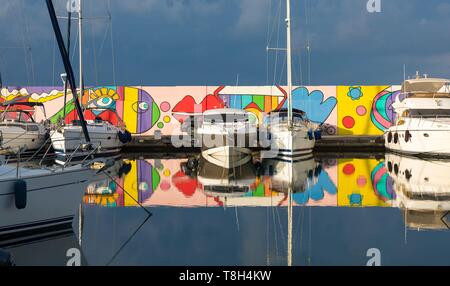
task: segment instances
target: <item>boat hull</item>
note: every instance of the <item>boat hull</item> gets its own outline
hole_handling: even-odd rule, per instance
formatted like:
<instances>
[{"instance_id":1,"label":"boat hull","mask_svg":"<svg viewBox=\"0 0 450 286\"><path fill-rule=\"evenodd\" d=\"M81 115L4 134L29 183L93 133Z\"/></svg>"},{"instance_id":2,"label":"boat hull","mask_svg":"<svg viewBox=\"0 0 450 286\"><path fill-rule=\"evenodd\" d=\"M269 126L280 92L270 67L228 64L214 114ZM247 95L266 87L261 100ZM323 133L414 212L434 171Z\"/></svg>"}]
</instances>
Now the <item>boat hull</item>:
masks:
<instances>
[{"instance_id":1,"label":"boat hull","mask_svg":"<svg viewBox=\"0 0 450 286\"><path fill-rule=\"evenodd\" d=\"M16 180L16 171L12 165L5 165L1 167L8 175L0 176L0 213L0 244L13 239L18 239L24 235L28 235L52 228L57 227L71 223L73 217L81 203L84 190L95 173L94 170L87 167L77 166L68 167L63 170L60 168L52 171L43 169L36 169L22 174L21 179L25 181L27 186L26 197L26 206L22 209L17 209L15 203L16 194L14 188Z\"/></svg>"},{"instance_id":2,"label":"boat hull","mask_svg":"<svg viewBox=\"0 0 450 286\"><path fill-rule=\"evenodd\" d=\"M418 126L414 127L410 125L406 129L402 126L395 126L388 129L384 135L386 149L394 152L420 156L431 156L450 157L450 133L450 129L446 126L440 129L438 128L431 128L427 126Z\"/></svg>"},{"instance_id":3,"label":"boat hull","mask_svg":"<svg viewBox=\"0 0 450 286\"><path fill-rule=\"evenodd\" d=\"M20 128L13 128L7 127L7 128L0 126L0 131L2 136L2 140L0 148L0 152L7 154L15 154L21 149L25 149L25 151L31 151L39 149L46 141L46 133L34 132L26 131Z\"/></svg>"},{"instance_id":4,"label":"boat hull","mask_svg":"<svg viewBox=\"0 0 450 286\"><path fill-rule=\"evenodd\" d=\"M207 161L217 166L228 169L237 167L247 163L251 160L251 150L247 148L231 146L223 146L207 149L202 151L201 154Z\"/></svg>"},{"instance_id":5,"label":"boat hull","mask_svg":"<svg viewBox=\"0 0 450 286\"><path fill-rule=\"evenodd\" d=\"M286 125L278 125L271 128L271 145L270 150L264 151L262 153L262 158L277 158L280 160L285 160L289 161L298 159L304 157L305 155L312 154L315 144L315 139L312 132L305 126L296 126L292 129L288 129Z\"/></svg>"},{"instance_id":6,"label":"boat hull","mask_svg":"<svg viewBox=\"0 0 450 286\"><path fill-rule=\"evenodd\" d=\"M118 136L118 131L112 130L95 130L95 128L88 128L88 130L91 142L91 149L87 150L80 148L80 144L86 144L81 128L62 129L61 131L55 131L51 136L53 147L55 151L56 161L59 164L65 164L70 158L71 162L76 162L85 158L90 155L94 157L116 157L120 156L120 152L123 145ZM95 152L91 151L95 148Z\"/></svg>"}]
</instances>

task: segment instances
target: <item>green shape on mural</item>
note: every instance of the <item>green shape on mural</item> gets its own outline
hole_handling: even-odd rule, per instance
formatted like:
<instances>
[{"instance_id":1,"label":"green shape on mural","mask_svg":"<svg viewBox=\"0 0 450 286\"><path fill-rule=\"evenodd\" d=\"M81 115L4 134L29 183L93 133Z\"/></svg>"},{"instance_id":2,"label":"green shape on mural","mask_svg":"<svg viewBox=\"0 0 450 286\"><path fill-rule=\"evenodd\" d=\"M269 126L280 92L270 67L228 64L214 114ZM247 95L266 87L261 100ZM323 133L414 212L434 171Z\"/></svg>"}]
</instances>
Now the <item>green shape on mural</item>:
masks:
<instances>
[{"instance_id":1,"label":"green shape on mural","mask_svg":"<svg viewBox=\"0 0 450 286\"><path fill-rule=\"evenodd\" d=\"M162 129L164 127L164 123L163 122L159 122L157 125L158 128Z\"/></svg>"},{"instance_id":2,"label":"green shape on mural","mask_svg":"<svg viewBox=\"0 0 450 286\"><path fill-rule=\"evenodd\" d=\"M50 122L54 124L56 124L57 123L59 118L63 118L64 116L64 107L63 107L55 114L50 118ZM73 111L75 108L75 106L73 100L71 100L66 104L65 108L66 112L65 110L66 115Z\"/></svg>"},{"instance_id":3,"label":"green shape on mural","mask_svg":"<svg viewBox=\"0 0 450 286\"><path fill-rule=\"evenodd\" d=\"M264 109L264 96L260 95L254 95L253 97L253 101L260 109L261 110L263 111Z\"/></svg>"},{"instance_id":4,"label":"green shape on mural","mask_svg":"<svg viewBox=\"0 0 450 286\"><path fill-rule=\"evenodd\" d=\"M153 191L156 190L160 182L160 176L158 172L155 168L152 167L152 189Z\"/></svg>"},{"instance_id":5,"label":"green shape on mural","mask_svg":"<svg viewBox=\"0 0 450 286\"><path fill-rule=\"evenodd\" d=\"M154 126L159 119L160 117L160 112L159 108L155 102L153 102L152 107L152 126ZM158 122L158 127L161 128L163 127L159 127L159 123Z\"/></svg>"},{"instance_id":6,"label":"green shape on mural","mask_svg":"<svg viewBox=\"0 0 450 286\"><path fill-rule=\"evenodd\" d=\"M253 194L253 196L258 197L264 197L264 187L263 183L260 183L256 188Z\"/></svg>"}]
</instances>

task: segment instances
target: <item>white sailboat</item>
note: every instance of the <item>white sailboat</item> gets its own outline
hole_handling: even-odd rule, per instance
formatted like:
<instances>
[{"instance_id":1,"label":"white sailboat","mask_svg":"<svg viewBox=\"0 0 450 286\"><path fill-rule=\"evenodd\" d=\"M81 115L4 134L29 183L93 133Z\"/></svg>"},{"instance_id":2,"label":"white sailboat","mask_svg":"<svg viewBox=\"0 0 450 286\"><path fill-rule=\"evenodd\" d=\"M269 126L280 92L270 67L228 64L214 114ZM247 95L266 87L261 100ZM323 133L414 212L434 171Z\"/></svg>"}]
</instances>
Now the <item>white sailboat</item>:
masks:
<instances>
[{"instance_id":1,"label":"white sailboat","mask_svg":"<svg viewBox=\"0 0 450 286\"><path fill-rule=\"evenodd\" d=\"M292 58L291 35L290 0L286 0L286 6L287 14L286 18L287 40L287 110L283 110L269 114L268 128L270 129L271 139L271 146L270 151L263 152L263 157L278 157L285 160L312 153L315 143L315 139L312 124L306 119L306 115L303 111L297 110L293 110L292 103Z\"/></svg>"},{"instance_id":2,"label":"white sailboat","mask_svg":"<svg viewBox=\"0 0 450 286\"><path fill-rule=\"evenodd\" d=\"M84 132L81 120L75 120L70 123L56 129L51 135L52 144L55 151L56 159L56 163L64 165L70 160L86 158L86 156L102 157L119 156L122 146L131 140L131 134L125 128L125 126L116 126L107 121L97 117L95 120L88 120L84 123L90 138L90 142L86 141L81 134ZM79 40L79 60L80 72L79 76L80 84L80 97L84 96L83 67L83 32L82 23L83 19L82 12L82 0L78 0L77 10L78 18Z\"/></svg>"},{"instance_id":3,"label":"white sailboat","mask_svg":"<svg viewBox=\"0 0 450 286\"><path fill-rule=\"evenodd\" d=\"M396 98L393 105L397 118L395 124L387 130L384 135L386 148L391 151L413 155L422 156L429 156L450 157L450 146L448 143L450 140L450 79L425 78L421 78L417 72L416 78L404 81L401 92Z\"/></svg>"},{"instance_id":4,"label":"white sailboat","mask_svg":"<svg viewBox=\"0 0 450 286\"><path fill-rule=\"evenodd\" d=\"M2 108L3 110L0 116L0 152L4 154L16 154L19 152L29 152L36 151L44 145L49 135L49 127L46 121L36 122L35 117L38 108L42 109L44 117L45 119L45 109L43 103L31 102L11 102L2 104Z\"/></svg>"}]
</instances>

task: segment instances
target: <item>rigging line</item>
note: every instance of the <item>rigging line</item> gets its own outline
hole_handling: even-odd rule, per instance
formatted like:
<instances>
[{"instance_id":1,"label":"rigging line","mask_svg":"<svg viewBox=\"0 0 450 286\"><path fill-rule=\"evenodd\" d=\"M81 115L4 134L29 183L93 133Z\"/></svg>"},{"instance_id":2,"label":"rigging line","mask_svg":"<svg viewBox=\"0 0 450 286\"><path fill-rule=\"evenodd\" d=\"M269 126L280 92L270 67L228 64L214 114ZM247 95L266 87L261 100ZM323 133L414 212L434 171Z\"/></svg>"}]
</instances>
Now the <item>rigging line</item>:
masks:
<instances>
[{"instance_id":1,"label":"rigging line","mask_svg":"<svg viewBox=\"0 0 450 286\"><path fill-rule=\"evenodd\" d=\"M273 0L267 0L269 9L268 10L267 27L266 42L266 85L270 84L269 83L269 51L267 48L269 46L270 40L270 33L271 19L272 1Z\"/></svg>"},{"instance_id":2,"label":"rigging line","mask_svg":"<svg viewBox=\"0 0 450 286\"><path fill-rule=\"evenodd\" d=\"M115 62L115 52L114 48L113 29L113 25L111 13L111 5L110 0L108 0L108 10L107 10L109 22L110 22L110 33L111 47L112 65L113 81L114 85L116 85L116 81Z\"/></svg>"},{"instance_id":3,"label":"rigging line","mask_svg":"<svg viewBox=\"0 0 450 286\"><path fill-rule=\"evenodd\" d=\"M25 5L23 0L18 4L22 6L21 7L22 13L21 14L23 18L24 28L25 33L24 36L27 43L31 43L29 35L30 34L29 29L28 17L26 17L24 16L25 12ZM35 84L35 80L34 63L32 49L31 44L27 46L28 47L30 63L30 70L32 78L32 82L34 86Z\"/></svg>"},{"instance_id":4,"label":"rigging line","mask_svg":"<svg viewBox=\"0 0 450 286\"><path fill-rule=\"evenodd\" d=\"M55 71L56 55L56 38L53 38L53 47L52 64L52 86L55 86Z\"/></svg>"},{"instance_id":5,"label":"rigging line","mask_svg":"<svg viewBox=\"0 0 450 286\"><path fill-rule=\"evenodd\" d=\"M95 38L93 24L93 22L91 21L89 21L89 24L91 35L93 50L92 48L93 52L94 64L93 62L94 70L94 75L96 84L98 87L98 78L97 61L96 52L95 45L96 47Z\"/></svg>"},{"instance_id":6,"label":"rigging line","mask_svg":"<svg viewBox=\"0 0 450 286\"><path fill-rule=\"evenodd\" d=\"M309 15L308 0L304 0L305 17L306 27L306 40L307 44L306 48L307 52L307 57L308 81L308 85L311 85L311 48L310 43L309 24Z\"/></svg>"},{"instance_id":7,"label":"rigging line","mask_svg":"<svg viewBox=\"0 0 450 286\"><path fill-rule=\"evenodd\" d=\"M280 35L280 29L281 5L281 0L279 0L279 5L277 15L274 19L278 19L277 24L277 37L276 46L275 57L274 70L273 81L272 85L275 85L276 81L277 70L278 60L279 41Z\"/></svg>"},{"instance_id":8,"label":"rigging line","mask_svg":"<svg viewBox=\"0 0 450 286\"><path fill-rule=\"evenodd\" d=\"M272 209L272 213L273 227L274 225L273 231L275 235L275 254L277 258L279 254L278 245L278 238L276 226L275 215L274 207L270 208Z\"/></svg>"},{"instance_id":9,"label":"rigging line","mask_svg":"<svg viewBox=\"0 0 450 286\"><path fill-rule=\"evenodd\" d=\"M106 266L109 266L112 262L125 247L132 239L145 224L150 218L152 215L150 212L145 219L139 226L126 241L122 245L114 255L106 264Z\"/></svg>"},{"instance_id":10,"label":"rigging line","mask_svg":"<svg viewBox=\"0 0 450 286\"><path fill-rule=\"evenodd\" d=\"M269 211L270 207L266 208L266 245L266 266L270 266L270 245L269 241L270 223L269 217L270 215Z\"/></svg>"},{"instance_id":11,"label":"rigging line","mask_svg":"<svg viewBox=\"0 0 450 286\"><path fill-rule=\"evenodd\" d=\"M72 55L71 61L73 62L75 55L76 54L78 53L74 52L78 50L78 46L79 32L78 25L74 25L78 27L76 28L77 32L75 37L75 41L73 45L73 51L74 51Z\"/></svg>"},{"instance_id":12,"label":"rigging line","mask_svg":"<svg viewBox=\"0 0 450 286\"><path fill-rule=\"evenodd\" d=\"M275 213L277 214L278 222L278 224L280 228L280 236L283 243L284 246L286 242L286 240L284 236L283 227L281 222L281 218L279 213L278 208L277 208Z\"/></svg>"},{"instance_id":13,"label":"rigging line","mask_svg":"<svg viewBox=\"0 0 450 286\"><path fill-rule=\"evenodd\" d=\"M311 227L312 208L313 207L309 206L309 233L308 231L309 237L309 241L308 254L309 252L308 259L308 265L311 266L311 252L312 244L311 237L312 239L311 230L312 230Z\"/></svg>"},{"instance_id":14,"label":"rigging line","mask_svg":"<svg viewBox=\"0 0 450 286\"><path fill-rule=\"evenodd\" d=\"M151 212L150 212L137 200L130 194L124 189L124 187L119 184L111 175L106 172L106 170L99 170L102 172L111 180L116 182L116 186L117 186L124 191L127 195L131 197L131 199L139 205L147 214L151 215Z\"/></svg>"},{"instance_id":15,"label":"rigging line","mask_svg":"<svg viewBox=\"0 0 450 286\"><path fill-rule=\"evenodd\" d=\"M281 68L280 73L278 84L281 85L282 79L284 75L283 71L286 65L287 61L287 54L284 58L282 66L282 70Z\"/></svg>"},{"instance_id":16,"label":"rigging line","mask_svg":"<svg viewBox=\"0 0 450 286\"><path fill-rule=\"evenodd\" d=\"M21 3L21 1L20 1L18 2L17 2L19 6L19 13L21 20L22 26L21 24L22 34L22 45L24 49L25 63L26 70L27 84L30 85L29 72L28 52L28 49L26 49L25 30L24 23L24 18Z\"/></svg>"}]
</instances>

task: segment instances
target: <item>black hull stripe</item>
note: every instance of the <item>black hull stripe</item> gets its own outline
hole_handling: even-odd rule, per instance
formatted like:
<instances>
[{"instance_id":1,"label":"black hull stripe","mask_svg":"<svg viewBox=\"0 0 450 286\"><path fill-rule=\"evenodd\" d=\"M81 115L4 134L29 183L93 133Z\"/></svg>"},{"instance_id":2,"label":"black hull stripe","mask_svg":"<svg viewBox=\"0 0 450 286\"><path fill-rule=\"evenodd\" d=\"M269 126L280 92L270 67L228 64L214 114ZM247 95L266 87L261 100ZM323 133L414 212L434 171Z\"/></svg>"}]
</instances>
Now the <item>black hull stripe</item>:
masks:
<instances>
[{"instance_id":1,"label":"black hull stripe","mask_svg":"<svg viewBox=\"0 0 450 286\"><path fill-rule=\"evenodd\" d=\"M307 161L313 159L313 156L310 156L310 157L298 159L290 159L292 160L276 157L278 158L274 158L271 160L273 160L289 163L295 163Z\"/></svg>"},{"instance_id":2,"label":"black hull stripe","mask_svg":"<svg viewBox=\"0 0 450 286\"><path fill-rule=\"evenodd\" d=\"M3 235L4 232L16 231L20 231L20 230L38 227L43 226L47 226L51 224L54 224L65 223L69 221L71 222L73 220L73 216L63 216L65 217L54 218L56 219L51 219L36 221L29 223L18 224L0 228L0 235Z\"/></svg>"},{"instance_id":3,"label":"black hull stripe","mask_svg":"<svg viewBox=\"0 0 450 286\"><path fill-rule=\"evenodd\" d=\"M311 150L312 153L313 148L303 148L301 149L278 149L279 152L287 152L292 153L296 152L307 151Z\"/></svg>"}]
</instances>

